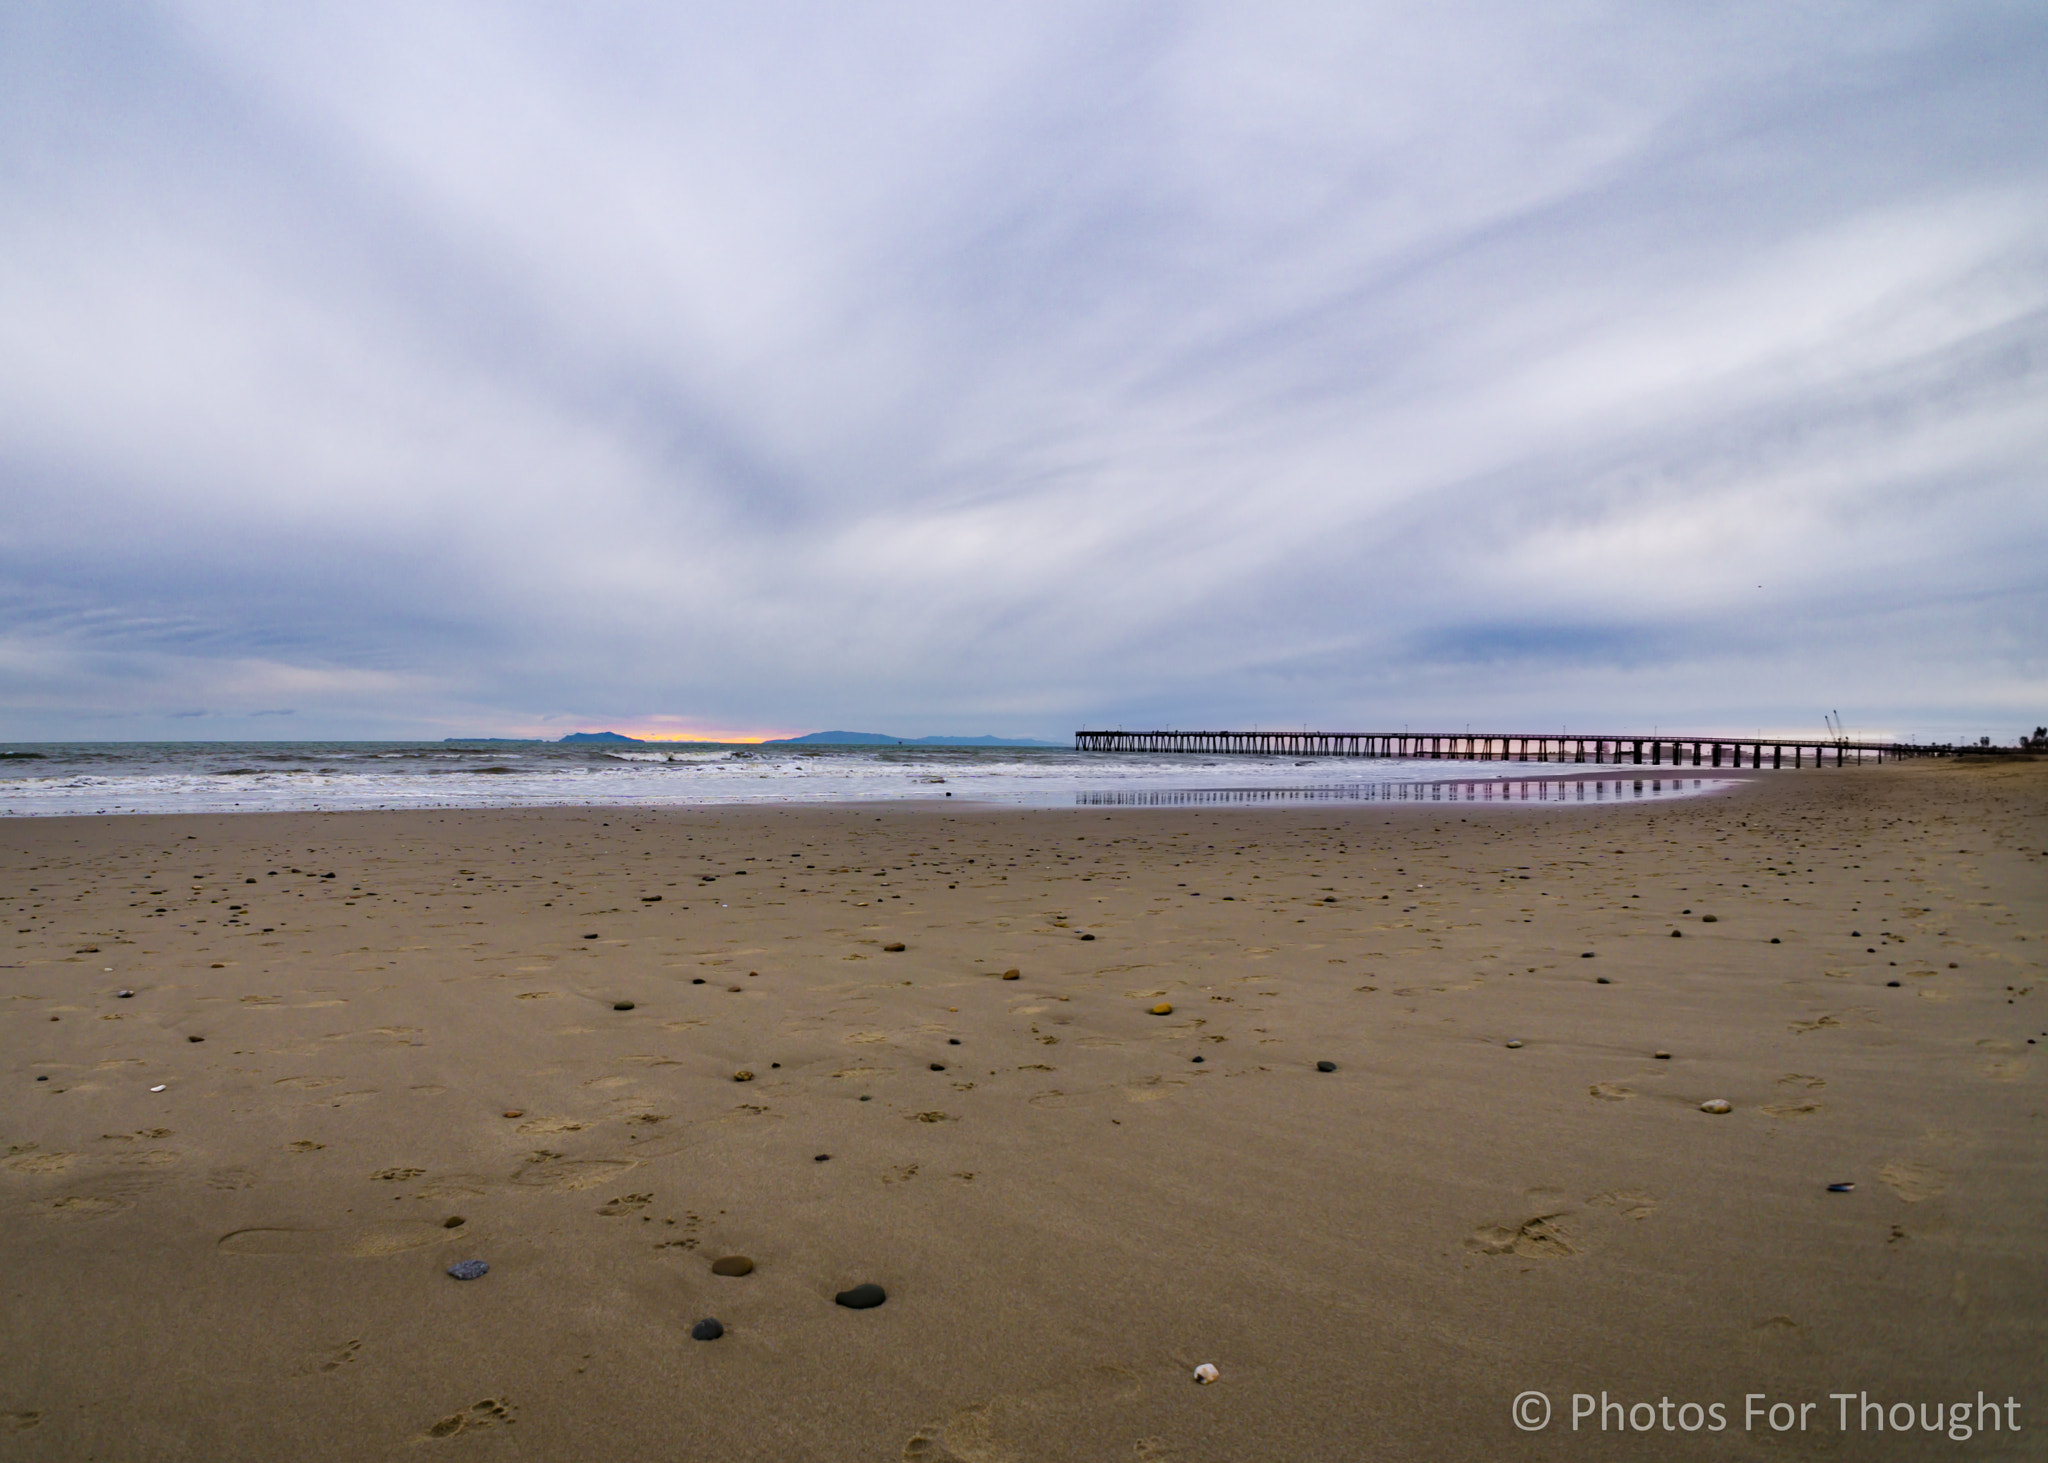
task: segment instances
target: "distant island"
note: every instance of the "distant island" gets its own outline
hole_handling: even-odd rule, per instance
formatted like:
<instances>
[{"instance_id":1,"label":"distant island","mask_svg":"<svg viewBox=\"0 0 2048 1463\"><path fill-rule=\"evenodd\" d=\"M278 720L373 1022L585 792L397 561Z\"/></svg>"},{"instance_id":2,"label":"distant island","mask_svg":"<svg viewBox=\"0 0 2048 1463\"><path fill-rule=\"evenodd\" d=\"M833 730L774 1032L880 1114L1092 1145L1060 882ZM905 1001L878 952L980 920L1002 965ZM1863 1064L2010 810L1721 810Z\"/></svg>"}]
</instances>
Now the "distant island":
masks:
<instances>
[{"instance_id":1,"label":"distant island","mask_svg":"<svg viewBox=\"0 0 2048 1463\"><path fill-rule=\"evenodd\" d=\"M935 736L904 738L872 733L841 731L824 731L796 737L770 740L761 745L796 745L800 744L938 746L972 747L983 746L1064 748L1064 743L1018 738L1001 738L987 735L975 737Z\"/></svg>"}]
</instances>

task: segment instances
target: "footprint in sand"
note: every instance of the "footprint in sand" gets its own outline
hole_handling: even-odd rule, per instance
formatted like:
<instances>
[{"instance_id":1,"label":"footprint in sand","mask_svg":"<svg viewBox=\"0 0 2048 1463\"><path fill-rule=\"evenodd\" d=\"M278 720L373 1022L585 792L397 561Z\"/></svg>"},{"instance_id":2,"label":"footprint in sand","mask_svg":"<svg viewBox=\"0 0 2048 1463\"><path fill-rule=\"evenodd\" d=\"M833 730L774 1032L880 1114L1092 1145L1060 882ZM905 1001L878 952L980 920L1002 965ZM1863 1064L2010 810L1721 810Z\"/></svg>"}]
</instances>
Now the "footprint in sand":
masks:
<instances>
[{"instance_id":1,"label":"footprint in sand","mask_svg":"<svg viewBox=\"0 0 2048 1463\"><path fill-rule=\"evenodd\" d=\"M1803 1035L1820 1029L1839 1026L1841 1023L1838 1017L1830 1014L1823 1014L1810 1021L1796 1021L1789 1023L1788 1030L1794 1035Z\"/></svg>"},{"instance_id":2,"label":"footprint in sand","mask_svg":"<svg viewBox=\"0 0 2048 1463\"><path fill-rule=\"evenodd\" d=\"M634 1160L612 1159L565 1160L553 1156L532 1160L511 1175L511 1183L525 1187L571 1192L609 1185L639 1164Z\"/></svg>"},{"instance_id":3,"label":"footprint in sand","mask_svg":"<svg viewBox=\"0 0 2048 1463\"><path fill-rule=\"evenodd\" d=\"M467 1410L451 1414L433 1423L423 1430L421 1436L434 1439L444 1439L497 1425L516 1425L515 1404L505 1399L487 1398L475 1403Z\"/></svg>"},{"instance_id":4,"label":"footprint in sand","mask_svg":"<svg viewBox=\"0 0 2048 1463\"><path fill-rule=\"evenodd\" d=\"M10 1171L28 1174L50 1174L64 1171L74 1164L79 1155L72 1153L31 1153L8 1160L5 1166Z\"/></svg>"},{"instance_id":5,"label":"footprint in sand","mask_svg":"<svg viewBox=\"0 0 2048 1463\"><path fill-rule=\"evenodd\" d=\"M0 1431L9 1432L20 1432L32 1429L39 1425L41 1418L40 1412L33 1410L0 1411Z\"/></svg>"},{"instance_id":6,"label":"footprint in sand","mask_svg":"<svg viewBox=\"0 0 2048 1463\"><path fill-rule=\"evenodd\" d=\"M1912 1161L1900 1159L1887 1162L1878 1168L1876 1176L1904 1202L1917 1203L1945 1192L1947 1185L1947 1175L1931 1166Z\"/></svg>"},{"instance_id":7,"label":"footprint in sand","mask_svg":"<svg viewBox=\"0 0 2048 1463\"><path fill-rule=\"evenodd\" d=\"M1817 1102L1765 1105L1759 1109L1765 1114L1778 1119L1795 1119L1813 1116L1823 1110L1823 1105Z\"/></svg>"},{"instance_id":8,"label":"footprint in sand","mask_svg":"<svg viewBox=\"0 0 2048 1463\"><path fill-rule=\"evenodd\" d=\"M352 1363L356 1358L362 1344L359 1339L353 1339L333 1347L304 1356L291 1366L288 1373L295 1378L335 1372Z\"/></svg>"},{"instance_id":9,"label":"footprint in sand","mask_svg":"<svg viewBox=\"0 0 2048 1463\"><path fill-rule=\"evenodd\" d=\"M1613 1207L1624 1219L1642 1221L1652 1214L1658 1202L1657 1196L1646 1190L1623 1190L1607 1192L1590 1197L1587 1201L1589 1205Z\"/></svg>"},{"instance_id":10,"label":"footprint in sand","mask_svg":"<svg viewBox=\"0 0 2048 1463\"><path fill-rule=\"evenodd\" d=\"M132 1207L132 1199L103 1195L68 1195L48 1200L37 1206L39 1212L51 1217L82 1219L104 1218Z\"/></svg>"},{"instance_id":11,"label":"footprint in sand","mask_svg":"<svg viewBox=\"0 0 2048 1463\"><path fill-rule=\"evenodd\" d=\"M241 1167L223 1167L210 1170L205 1181L209 1188L224 1191L245 1190L254 1187L257 1182L257 1176L252 1170Z\"/></svg>"},{"instance_id":12,"label":"footprint in sand","mask_svg":"<svg viewBox=\"0 0 2048 1463\"><path fill-rule=\"evenodd\" d=\"M1620 1101L1631 1098L1634 1094L1632 1089L1622 1084L1613 1082L1601 1082L1590 1085L1589 1094L1598 1099L1610 1101Z\"/></svg>"},{"instance_id":13,"label":"footprint in sand","mask_svg":"<svg viewBox=\"0 0 2048 1463\"><path fill-rule=\"evenodd\" d=\"M1472 1233L1465 1242L1468 1250L1487 1255L1514 1255L1536 1258L1558 1258L1576 1253L1557 1221L1562 1217L1560 1213L1535 1217L1512 1229L1504 1226L1483 1226Z\"/></svg>"},{"instance_id":14,"label":"footprint in sand","mask_svg":"<svg viewBox=\"0 0 2048 1463\"><path fill-rule=\"evenodd\" d=\"M982 1404L961 1409L943 1422L922 1427L907 1441L901 1455L905 1463L1008 1463L1018 1455L999 1443L995 1435L992 1404Z\"/></svg>"},{"instance_id":15,"label":"footprint in sand","mask_svg":"<svg viewBox=\"0 0 2048 1463\"><path fill-rule=\"evenodd\" d=\"M580 1122L565 1118L536 1118L519 1125L515 1132L524 1135L551 1134L580 1131L585 1125Z\"/></svg>"},{"instance_id":16,"label":"footprint in sand","mask_svg":"<svg viewBox=\"0 0 2048 1463\"><path fill-rule=\"evenodd\" d=\"M1819 1077L1802 1074L1792 1073L1781 1076L1777 1081L1778 1085L1812 1090L1816 1090L1825 1086L1825 1080Z\"/></svg>"}]
</instances>

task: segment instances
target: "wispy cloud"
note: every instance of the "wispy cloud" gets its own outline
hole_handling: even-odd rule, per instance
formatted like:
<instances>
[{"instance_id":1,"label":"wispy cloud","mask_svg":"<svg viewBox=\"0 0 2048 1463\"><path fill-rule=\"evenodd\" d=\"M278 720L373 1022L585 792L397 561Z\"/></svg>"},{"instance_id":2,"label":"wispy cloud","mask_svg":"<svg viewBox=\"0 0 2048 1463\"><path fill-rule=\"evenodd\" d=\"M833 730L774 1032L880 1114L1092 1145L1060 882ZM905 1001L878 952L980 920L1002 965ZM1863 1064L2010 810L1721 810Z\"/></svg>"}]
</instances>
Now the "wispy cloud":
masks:
<instances>
[{"instance_id":1,"label":"wispy cloud","mask_svg":"<svg viewBox=\"0 0 2048 1463\"><path fill-rule=\"evenodd\" d=\"M863 725L1059 735L1081 721L1390 723L1434 717L1747 727L1841 706L1902 733L2000 732L2044 713L2048 600L2048 96L2048 18L2017 4L1239 6L1000 6L297 5L15 6L0 23L0 610L0 736L59 736L205 703L226 733L288 700L297 735L430 735L576 724L720 729Z\"/></svg>"}]
</instances>

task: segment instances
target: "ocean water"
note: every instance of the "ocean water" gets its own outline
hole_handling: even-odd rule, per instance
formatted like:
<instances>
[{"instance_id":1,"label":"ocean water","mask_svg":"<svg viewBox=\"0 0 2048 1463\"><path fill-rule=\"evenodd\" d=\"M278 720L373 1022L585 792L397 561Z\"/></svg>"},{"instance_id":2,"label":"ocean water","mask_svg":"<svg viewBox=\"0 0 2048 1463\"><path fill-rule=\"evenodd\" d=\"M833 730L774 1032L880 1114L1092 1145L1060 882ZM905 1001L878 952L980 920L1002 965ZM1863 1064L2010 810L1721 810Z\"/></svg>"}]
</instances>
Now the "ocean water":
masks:
<instances>
[{"instance_id":1,"label":"ocean water","mask_svg":"<svg viewBox=\"0 0 2048 1463\"><path fill-rule=\"evenodd\" d=\"M1168 806L1198 803L1387 802L1434 801L1573 806L1697 795L1729 785L1724 778L1637 775L1646 769L1528 763L1250 756L1080 753L1061 749L578 744L534 743L207 742L0 744L0 816L556 806L610 807L927 800L1038 806Z\"/></svg>"}]
</instances>

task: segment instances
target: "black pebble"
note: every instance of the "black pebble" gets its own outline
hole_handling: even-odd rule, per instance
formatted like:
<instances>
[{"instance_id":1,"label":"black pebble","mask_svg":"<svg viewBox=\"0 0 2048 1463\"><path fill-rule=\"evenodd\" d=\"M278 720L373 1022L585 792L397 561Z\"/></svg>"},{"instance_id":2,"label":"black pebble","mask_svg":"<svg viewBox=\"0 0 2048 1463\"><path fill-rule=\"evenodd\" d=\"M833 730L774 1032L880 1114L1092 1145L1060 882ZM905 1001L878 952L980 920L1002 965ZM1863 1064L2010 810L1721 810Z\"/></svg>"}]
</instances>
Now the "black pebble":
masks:
<instances>
[{"instance_id":1,"label":"black pebble","mask_svg":"<svg viewBox=\"0 0 2048 1463\"><path fill-rule=\"evenodd\" d=\"M955 1038L948 1039L948 1044L953 1045L960 1045L961 1043L959 1039Z\"/></svg>"},{"instance_id":2,"label":"black pebble","mask_svg":"<svg viewBox=\"0 0 2048 1463\"><path fill-rule=\"evenodd\" d=\"M1096 937L1091 933L1084 933L1078 937L1084 941L1093 941Z\"/></svg>"},{"instance_id":3,"label":"black pebble","mask_svg":"<svg viewBox=\"0 0 2048 1463\"><path fill-rule=\"evenodd\" d=\"M1603 984L1610 984L1611 982L1609 978L1603 977L1596 978L1596 983Z\"/></svg>"},{"instance_id":4,"label":"black pebble","mask_svg":"<svg viewBox=\"0 0 2048 1463\"><path fill-rule=\"evenodd\" d=\"M134 993L132 990L124 989L117 992L117 997L123 999L133 998Z\"/></svg>"},{"instance_id":5,"label":"black pebble","mask_svg":"<svg viewBox=\"0 0 2048 1463\"><path fill-rule=\"evenodd\" d=\"M201 1043L206 1039L196 1035L188 1035L188 1043Z\"/></svg>"},{"instance_id":6,"label":"black pebble","mask_svg":"<svg viewBox=\"0 0 2048 1463\"><path fill-rule=\"evenodd\" d=\"M886 1301L886 1293L880 1285L865 1283L839 1293L835 1297L835 1302L840 1306L852 1309L864 1309L878 1307Z\"/></svg>"},{"instance_id":7,"label":"black pebble","mask_svg":"<svg viewBox=\"0 0 2048 1463\"><path fill-rule=\"evenodd\" d=\"M699 1321L693 1326L690 1335L693 1340L704 1341L713 1341L722 1337L725 1329L717 1319L707 1318Z\"/></svg>"},{"instance_id":8,"label":"black pebble","mask_svg":"<svg viewBox=\"0 0 2048 1463\"><path fill-rule=\"evenodd\" d=\"M1671 938L1682 938L1682 932L1674 929L1671 933Z\"/></svg>"},{"instance_id":9,"label":"black pebble","mask_svg":"<svg viewBox=\"0 0 2048 1463\"><path fill-rule=\"evenodd\" d=\"M1886 983L1888 987L1900 987L1901 982L1896 980L1891 980Z\"/></svg>"},{"instance_id":10,"label":"black pebble","mask_svg":"<svg viewBox=\"0 0 2048 1463\"><path fill-rule=\"evenodd\" d=\"M35 1079L39 1082L47 1082L49 1079L47 1075L41 1075Z\"/></svg>"},{"instance_id":11,"label":"black pebble","mask_svg":"<svg viewBox=\"0 0 2048 1463\"><path fill-rule=\"evenodd\" d=\"M467 1260L449 1266L445 1272L452 1278L464 1281L480 1278L488 1273L489 1267L487 1263L480 1260Z\"/></svg>"},{"instance_id":12,"label":"black pebble","mask_svg":"<svg viewBox=\"0 0 2048 1463\"><path fill-rule=\"evenodd\" d=\"M1191 1058L1191 1061L1195 1063L1201 1063L1205 1062L1205 1057L1198 1055Z\"/></svg>"},{"instance_id":13,"label":"black pebble","mask_svg":"<svg viewBox=\"0 0 2048 1463\"><path fill-rule=\"evenodd\" d=\"M1777 944L1782 942L1778 937L1772 937L1769 943Z\"/></svg>"},{"instance_id":14,"label":"black pebble","mask_svg":"<svg viewBox=\"0 0 2048 1463\"><path fill-rule=\"evenodd\" d=\"M443 1227L449 1229L455 1229L463 1226L466 1222L464 1216L451 1216L443 1222Z\"/></svg>"},{"instance_id":15,"label":"black pebble","mask_svg":"<svg viewBox=\"0 0 2048 1463\"><path fill-rule=\"evenodd\" d=\"M693 978L691 982L693 984L705 984L706 982L704 978Z\"/></svg>"},{"instance_id":16,"label":"black pebble","mask_svg":"<svg viewBox=\"0 0 2048 1463\"><path fill-rule=\"evenodd\" d=\"M945 1064L934 1062L930 1064L930 1070L936 1072L942 1072L946 1070Z\"/></svg>"},{"instance_id":17,"label":"black pebble","mask_svg":"<svg viewBox=\"0 0 2048 1463\"><path fill-rule=\"evenodd\" d=\"M1856 1186L1852 1181L1827 1184L1827 1192L1842 1193L1852 1192Z\"/></svg>"},{"instance_id":18,"label":"black pebble","mask_svg":"<svg viewBox=\"0 0 2048 1463\"><path fill-rule=\"evenodd\" d=\"M822 1153L814 1156L814 1162L822 1163L830 1160L831 1154Z\"/></svg>"},{"instance_id":19,"label":"black pebble","mask_svg":"<svg viewBox=\"0 0 2048 1463\"><path fill-rule=\"evenodd\" d=\"M623 1001L619 1002L615 1002L612 1009L616 1011L629 1011L635 1009L635 1003L628 1001Z\"/></svg>"},{"instance_id":20,"label":"black pebble","mask_svg":"<svg viewBox=\"0 0 2048 1463\"><path fill-rule=\"evenodd\" d=\"M1595 952L1582 952L1581 957L1579 957L1588 959L1595 958Z\"/></svg>"},{"instance_id":21,"label":"black pebble","mask_svg":"<svg viewBox=\"0 0 2048 1463\"><path fill-rule=\"evenodd\" d=\"M1316 1062L1316 1071L1325 1073L1337 1071L1337 1065L1332 1061L1324 1060Z\"/></svg>"},{"instance_id":22,"label":"black pebble","mask_svg":"<svg viewBox=\"0 0 2048 1463\"><path fill-rule=\"evenodd\" d=\"M859 1101L864 1102L871 1101L871 1096L863 1094L859 1097Z\"/></svg>"},{"instance_id":23,"label":"black pebble","mask_svg":"<svg viewBox=\"0 0 2048 1463\"><path fill-rule=\"evenodd\" d=\"M771 1062L771 1068L775 1069L779 1069L781 1064L778 1062Z\"/></svg>"},{"instance_id":24,"label":"black pebble","mask_svg":"<svg viewBox=\"0 0 2048 1463\"><path fill-rule=\"evenodd\" d=\"M596 934L587 934L582 937L587 940L594 940L600 937Z\"/></svg>"}]
</instances>

